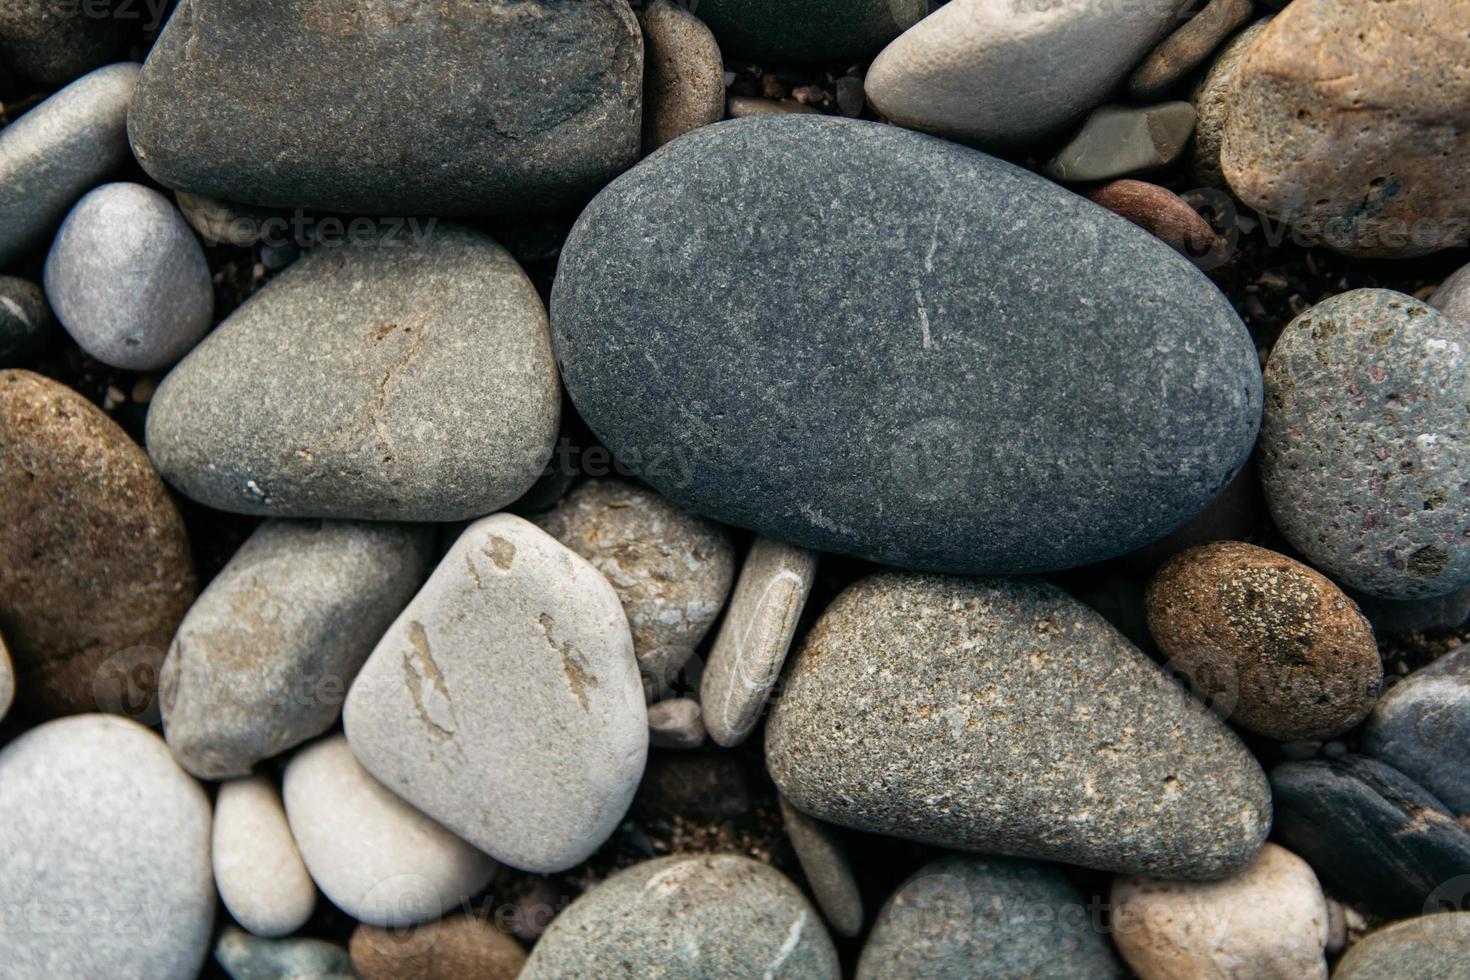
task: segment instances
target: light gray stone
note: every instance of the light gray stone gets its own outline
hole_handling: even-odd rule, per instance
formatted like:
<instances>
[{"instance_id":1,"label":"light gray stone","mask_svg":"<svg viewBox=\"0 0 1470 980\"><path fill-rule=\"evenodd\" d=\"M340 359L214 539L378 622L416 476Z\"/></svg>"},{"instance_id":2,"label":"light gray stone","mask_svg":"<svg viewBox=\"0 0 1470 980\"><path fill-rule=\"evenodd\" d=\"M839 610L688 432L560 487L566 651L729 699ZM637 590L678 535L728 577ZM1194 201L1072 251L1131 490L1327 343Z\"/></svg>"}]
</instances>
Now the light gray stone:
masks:
<instances>
[{"instance_id":1,"label":"light gray stone","mask_svg":"<svg viewBox=\"0 0 1470 980\"><path fill-rule=\"evenodd\" d=\"M864 917L862 898L844 849L831 828L794 808L785 798L777 796L786 833L817 903L827 921L836 932L847 937L856 936L862 929Z\"/></svg>"},{"instance_id":2,"label":"light gray stone","mask_svg":"<svg viewBox=\"0 0 1470 980\"><path fill-rule=\"evenodd\" d=\"M697 748L704 743L706 731L702 722L700 702L691 698L671 698L648 706L648 720L651 746L660 748L683 749Z\"/></svg>"},{"instance_id":3,"label":"light gray stone","mask_svg":"<svg viewBox=\"0 0 1470 980\"><path fill-rule=\"evenodd\" d=\"M448 551L424 587L385 634L353 684L343 713L347 736L363 765L398 795L497 859L519 869L541 873L563 870L582 861L602 844L625 814L643 772L648 746L648 722L628 625L615 591L593 566L534 525L502 513L471 524Z\"/></svg>"},{"instance_id":4,"label":"light gray stone","mask_svg":"<svg viewBox=\"0 0 1470 980\"><path fill-rule=\"evenodd\" d=\"M115 716L79 715L43 724L12 740L0 753L0 909L0 939L5 977L15 980L56 980L63 977L138 977L153 980L193 980L208 952L216 901L210 870L210 804L200 786L176 765L161 738L135 722Z\"/></svg>"},{"instance_id":5,"label":"light gray stone","mask_svg":"<svg viewBox=\"0 0 1470 980\"><path fill-rule=\"evenodd\" d=\"M82 349L105 364L126 370L145 371L167 367L188 352L207 333L213 314L213 286L203 250L185 220L162 193L133 183L110 183L87 193L66 217L47 257L44 280L48 301L62 325Z\"/></svg>"},{"instance_id":6,"label":"light gray stone","mask_svg":"<svg viewBox=\"0 0 1470 980\"><path fill-rule=\"evenodd\" d=\"M282 940L255 937L234 926L228 926L222 931L214 949L214 959L233 980L357 980L358 975L344 947L319 939L306 938Z\"/></svg>"},{"instance_id":7,"label":"light gray stone","mask_svg":"<svg viewBox=\"0 0 1470 980\"><path fill-rule=\"evenodd\" d=\"M262 242L276 246L283 246L292 242L287 233L291 227L285 215L272 210L227 202L185 191L178 191L175 195L178 207L185 219L207 244L227 244L239 247L251 247Z\"/></svg>"},{"instance_id":8,"label":"light gray stone","mask_svg":"<svg viewBox=\"0 0 1470 980\"><path fill-rule=\"evenodd\" d=\"M815 575L817 557L814 552L761 536L752 544L705 667L700 691L707 731L718 744L731 747L744 741L756 726L785 661Z\"/></svg>"},{"instance_id":9,"label":"light gray stone","mask_svg":"<svg viewBox=\"0 0 1470 980\"><path fill-rule=\"evenodd\" d=\"M1462 648L1444 655L1391 685L1374 709L1362 733L1362 751L1398 769L1443 802L1456 816L1470 816L1470 772L1463 762L1470 754L1470 649Z\"/></svg>"},{"instance_id":10,"label":"light gray stone","mask_svg":"<svg viewBox=\"0 0 1470 980\"><path fill-rule=\"evenodd\" d=\"M356 673L394 618L414 594L430 567L433 531L425 526L325 521L269 521L260 526L190 608L170 648L159 681L165 735L179 762L202 779L247 775L255 764L323 733L334 724Z\"/></svg>"},{"instance_id":11,"label":"light gray stone","mask_svg":"<svg viewBox=\"0 0 1470 980\"><path fill-rule=\"evenodd\" d=\"M1043 168L1044 173L1058 180L1078 182L1106 180L1163 167L1177 159L1189 141L1196 119L1194 107L1186 102L1168 102L1144 107L1110 105L1099 108L1090 114L1080 130Z\"/></svg>"},{"instance_id":12,"label":"light gray stone","mask_svg":"<svg viewBox=\"0 0 1470 980\"><path fill-rule=\"evenodd\" d=\"M686 7L666 0L651 0L638 13L645 46L644 69L643 152L647 153L688 131L720 120L726 111L723 61L719 47L708 27Z\"/></svg>"},{"instance_id":13,"label":"light gray stone","mask_svg":"<svg viewBox=\"0 0 1470 980\"><path fill-rule=\"evenodd\" d=\"M315 907L316 889L293 838L280 796L273 782L262 775L222 783L216 797L212 838L212 861L216 887L232 918L254 935L274 938L293 933L307 922Z\"/></svg>"},{"instance_id":14,"label":"light gray stone","mask_svg":"<svg viewBox=\"0 0 1470 980\"><path fill-rule=\"evenodd\" d=\"M88 188L97 183L129 157L125 121L140 67L130 62L101 67L77 80L0 131L0 269L40 246L73 204Z\"/></svg>"},{"instance_id":15,"label":"light gray stone","mask_svg":"<svg viewBox=\"0 0 1470 980\"><path fill-rule=\"evenodd\" d=\"M332 736L300 749L287 765L284 776L283 799L292 834L313 880L336 906L357 920L382 927L404 927L438 918L475 896L489 881L496 868L492 860L408 804L372 777L357 761L343 736Z\"/></svg>"},{"instance_id":16,"label":"light gray stone","mask_svg":"<svg viewBox=\"0 0 1470 980\"><path fill-rule=\"evenodd\" d=\"M556 917L532 951L519 980L625 975L683 980L711 977L779 977L791 980L836 980L841 975L835 950L816 910L790 881L773 868L740 854L659 857L620 871L586 892Z\"/></svg>"}]
</instances>

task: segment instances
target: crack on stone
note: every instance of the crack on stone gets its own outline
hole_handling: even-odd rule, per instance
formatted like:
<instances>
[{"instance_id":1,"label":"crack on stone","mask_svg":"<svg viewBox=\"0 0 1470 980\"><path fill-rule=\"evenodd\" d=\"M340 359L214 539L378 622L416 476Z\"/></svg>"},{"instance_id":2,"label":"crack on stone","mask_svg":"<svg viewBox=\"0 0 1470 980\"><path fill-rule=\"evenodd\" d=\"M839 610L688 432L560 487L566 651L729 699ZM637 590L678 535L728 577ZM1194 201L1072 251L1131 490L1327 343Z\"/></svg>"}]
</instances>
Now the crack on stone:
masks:
<instances>
[{"instance_id":1,"label":"crack on stone","mask_svg":"<svg viewBox=\"0 0 1470 980\"><path fill-rule=\"evenodd\" d=\"M422 720L444 735L453 735L457 728L452 702L442 672L433 658L426 632L421 623L412 620L408 628L408 637L412 650L402 653L406 680L416 708Z\"/></svg>"},{"instance_id":2,"label":"crack on stone","mask_svg":"<svg viewBox=\"0 0 1470 980\"><path fill-rule=\"evenodd\" d=\"M385 461L391 460L390 441L384 422L390 396L390 389L395 376L403 371L419 351L426 336L426 326L430 317L437 313L442 304L437 304L432 308L419 315L413 326L398 327L396 323L384 324L375 331L371 339L374 346L399 329L412 335L405 350L383 373L378 381L376 398L372 414L372 425L376 439L387 455Z\"/></svg>"},{"instance_id":3,"label":"crack on stone","mask_svg":"<svg viewBox=\"0 0 1470 980\"><path fill-rule=\"evenodd\" d=\"M550 615L543 613L538 616L538 621L548 643L562 658L563 670L570 688L578 700L583 711L587 712L589 708L587 688L598 688L598 679L587 670L580 655L570 641L558 644L551 634L556 622Z\"/></svg>"}]
</instances>

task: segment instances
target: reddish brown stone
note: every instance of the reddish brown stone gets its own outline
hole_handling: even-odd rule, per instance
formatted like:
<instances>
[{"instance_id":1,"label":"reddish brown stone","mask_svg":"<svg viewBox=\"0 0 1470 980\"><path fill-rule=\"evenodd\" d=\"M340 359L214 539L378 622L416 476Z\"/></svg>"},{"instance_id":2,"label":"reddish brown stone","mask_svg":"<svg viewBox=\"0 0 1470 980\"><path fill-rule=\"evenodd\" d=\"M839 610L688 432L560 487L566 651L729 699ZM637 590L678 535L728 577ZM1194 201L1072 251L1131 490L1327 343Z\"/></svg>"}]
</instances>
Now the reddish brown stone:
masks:
<instances>
[{"instance_id":1,"label":"reddish brown stone","mask_svg":"<svg viewBox=\"0 0 1470 980\"><path fill-rule=\"evenodd\" d=\"M1206 220L1179 196L1160 186L1132 179L1120 179L1101 186L1088 195L1089 199L1148 231L1187 257L1198 259L1210 253L1222 243Z\"/></svg>"}]
</instances>

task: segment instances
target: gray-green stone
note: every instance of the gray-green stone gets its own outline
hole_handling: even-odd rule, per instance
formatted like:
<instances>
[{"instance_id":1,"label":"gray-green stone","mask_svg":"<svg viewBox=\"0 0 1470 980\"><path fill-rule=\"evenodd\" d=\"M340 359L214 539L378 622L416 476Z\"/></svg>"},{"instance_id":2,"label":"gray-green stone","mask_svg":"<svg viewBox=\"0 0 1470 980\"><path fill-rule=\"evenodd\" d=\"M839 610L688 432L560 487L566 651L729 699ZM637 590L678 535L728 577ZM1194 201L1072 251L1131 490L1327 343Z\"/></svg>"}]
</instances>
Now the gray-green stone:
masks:
<instances>
[{"instance_id":1,"label":"gray-green stone","mask_svg":"<svg viewBox=\"0 0 1470 980\"><path fill-rule=\"evenodd\" d=\"M1342 957L1332 975L1332 980L1384 980L1388 978L1421 978L1439 980L1464 980L1470 976L1470 912L1457 908L1386 925L1372 932L1357 943Z\"/></svg>"},{"instance_id":2,"label":"gray-green stone","mask_svg":"<svg viewBox=\"0 0 1470 980\"><path fill-rule=\"evenodd\" d=\"M1176 160L1187 145L1197 119L1193 106L1186 102L1168 102L1144 107L1109 105L1093 110L1077 133L1043 169L1044 173L1058 180L1078 182L1106 180L1166 166Z\"/></svg>"},{"instance_id":3,"label":"gray-green stone","mask_svg":"<svg viewBox=\"0 0 1470 980\"><path fill-rule=\"evenodd\" d=\"M760 61L833 63L872 55L892 39L925 16L928 9L924 0L725 0L702 0L690 5L693 12L709 25L725 54Z\"/></svg>"},{"instance_id":4,"label":"gray-green stone","mask_svg":"<svg viewBox=\"0 0 1470 980\"><path fill-rule=\"evenodd\" d=\"M358 976L344 947L323 940L310 938L270 939L254 936L231 924L222 931L214 947L214 959L233 980L355 980Z\"/></svg>"}]
</instances>

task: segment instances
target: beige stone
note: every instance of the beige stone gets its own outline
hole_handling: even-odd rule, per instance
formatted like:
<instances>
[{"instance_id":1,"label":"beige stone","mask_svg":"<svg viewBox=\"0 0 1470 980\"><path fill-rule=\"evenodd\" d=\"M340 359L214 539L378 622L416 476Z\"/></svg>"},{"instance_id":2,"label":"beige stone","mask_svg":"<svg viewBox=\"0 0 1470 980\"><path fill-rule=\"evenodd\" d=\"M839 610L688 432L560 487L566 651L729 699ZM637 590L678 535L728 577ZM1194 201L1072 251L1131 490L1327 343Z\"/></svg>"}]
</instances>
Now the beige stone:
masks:
<instances>
[{"instance_id":1,"label":"beige stone","mask_svg":"<svg viewBox=\"0 0 1470 980\"><path fill-rule=\"evenodd\" d=\"M704 22L684 7L666 0L653 0L637 12L645 47L644 71L643 152L647 153L691 130L721 120L725 110L725 92L722 56L716 40Z\"/></svg>"}]
</instances>

